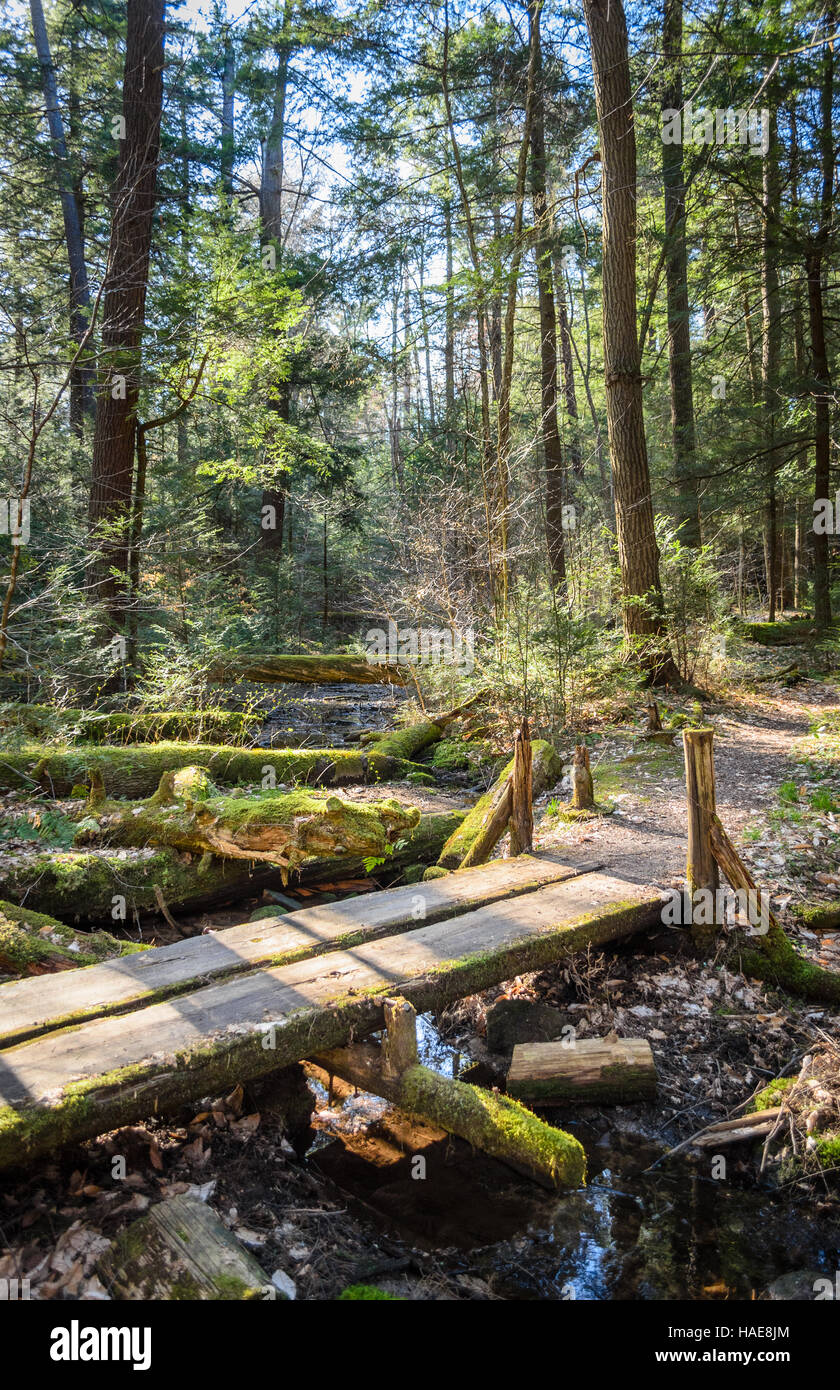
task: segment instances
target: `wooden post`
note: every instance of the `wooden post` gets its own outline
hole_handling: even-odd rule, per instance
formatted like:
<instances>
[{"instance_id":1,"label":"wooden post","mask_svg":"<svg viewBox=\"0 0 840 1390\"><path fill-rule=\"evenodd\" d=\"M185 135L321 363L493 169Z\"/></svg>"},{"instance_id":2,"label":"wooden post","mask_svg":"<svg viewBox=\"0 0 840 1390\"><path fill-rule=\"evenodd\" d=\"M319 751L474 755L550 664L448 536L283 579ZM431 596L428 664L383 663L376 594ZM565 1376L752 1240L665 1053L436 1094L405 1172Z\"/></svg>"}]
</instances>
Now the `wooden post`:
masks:
<instances>
[{"instance_id":1,"label":"wooden post","mask_svg":"<svg viewBox=\"0 0 840 1390\"><path fill-rule=\"evenodd\" d=\"M510 822L510 857L533 851L532 756L529 724L526 716L522 721L514 739L514 765L512 777L512 812Z\"/></svg>"},{"instance_id":2,"label":"wooden post","mask_svg":"<svg viewBox=\"0 0 840 1390\"><path fill-rule=\"evenodd\" d=\"M662 725L661 718L657 701L651 693L648 699L646 710L647 714L647 726L646 731L648 734L662 731Z\"/></svg>"},{"instance_id":3,"label":"wooden post","mask_svg":"<svg viewBox=\"0 0 840 1390\"><path fill-rule=\"evenodd\" d=\"M590 769L590 760L588 747L584 744L580 744L575 747L571 774L572 786L572 808L576 810L590 810L594 808L594 792L593 781Z\"/></svg>"},{"instance_id":4,"label":"wooden post","mask_svg":"<svg viewBox=\"0 0 840 1390\"><path fill-rule=\"evenodd\" d=\"M408 1068L417 1064L418 1058L416 1031L416 1012L413 1006L401 996L384 1000L384 1011L386 1030L383 1046L382 1063L383 1075L390 1080L397 1080Z\"/></svg>"},{"instance_id":5,"label":"wooden post","mask_svg":"<svg viewBox=\"0 0 840 1390\"><path fill-rule=\"evenodd\" d=\"M715 893L719 883L718 867L711 846L711 825L716 812L713 743L714 730L707 729L684 730L684 743L688 816L687 881L692 904L697 890L705 889ZM697 944L706 945L715 927L692 925L692 934Z\"/></svg>"}]
</instances>

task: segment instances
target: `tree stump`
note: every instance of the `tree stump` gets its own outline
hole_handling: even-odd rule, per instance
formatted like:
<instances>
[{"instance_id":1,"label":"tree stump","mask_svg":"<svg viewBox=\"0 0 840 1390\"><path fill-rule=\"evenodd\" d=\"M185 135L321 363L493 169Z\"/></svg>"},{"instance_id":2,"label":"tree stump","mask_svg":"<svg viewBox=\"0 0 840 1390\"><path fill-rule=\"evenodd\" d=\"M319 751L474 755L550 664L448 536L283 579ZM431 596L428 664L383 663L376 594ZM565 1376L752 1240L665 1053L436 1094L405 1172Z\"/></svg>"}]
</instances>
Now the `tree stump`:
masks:
<instances>
[{"instance_id":1,"label":"tree stump","mask_svg":"<svg viewBox=\"0 0 840 1390\"><path fill-rule=\"evenodd\" d=\"M571 805L573 810L594 810L594 792L593 781L590 769L589 751L586 745L580 744L575 747L571 772L572 792L572 798Z\"/></svg>"},{"instance_id":2,"label":"tree stump","mask_svg":"<svg viewBox=\"0 0 840 1390\"><path fill-rule=\"evenodd\" d=\"M512 812L510 822L510 857L533 851L532 754L528 719L524 717L514 739L514 764L512 778Z\"/></svg>"}]
</instances>

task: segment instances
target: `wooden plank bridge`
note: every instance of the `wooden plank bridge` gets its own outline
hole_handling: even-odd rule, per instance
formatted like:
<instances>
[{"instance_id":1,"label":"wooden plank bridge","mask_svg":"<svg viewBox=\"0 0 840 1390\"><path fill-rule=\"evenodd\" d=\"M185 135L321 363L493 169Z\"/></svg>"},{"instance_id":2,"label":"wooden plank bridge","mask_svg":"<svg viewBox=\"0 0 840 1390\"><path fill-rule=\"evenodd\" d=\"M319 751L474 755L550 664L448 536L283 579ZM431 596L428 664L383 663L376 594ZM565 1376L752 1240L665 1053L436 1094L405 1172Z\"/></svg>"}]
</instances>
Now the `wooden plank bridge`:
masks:
<instances>
[{"instance_id":1,"label":"wooden plank bridge","mask_svg":"<svg viewBox=\"0 0 840 1390\"><path fill-rule=\"evenodd\" d=\"M0 986L0 1167L13 1165L65 1143L91 1137L299 1061L383 1028L383 1000L398 993L419 1010L436 1009L528 970L542 968L574 952L626 936L658 920L662 895L588 866L570 867L547 855L526 855L455 872L442 878L235 927L69 973L37 977Z\"/></svg>"}]
</instances>

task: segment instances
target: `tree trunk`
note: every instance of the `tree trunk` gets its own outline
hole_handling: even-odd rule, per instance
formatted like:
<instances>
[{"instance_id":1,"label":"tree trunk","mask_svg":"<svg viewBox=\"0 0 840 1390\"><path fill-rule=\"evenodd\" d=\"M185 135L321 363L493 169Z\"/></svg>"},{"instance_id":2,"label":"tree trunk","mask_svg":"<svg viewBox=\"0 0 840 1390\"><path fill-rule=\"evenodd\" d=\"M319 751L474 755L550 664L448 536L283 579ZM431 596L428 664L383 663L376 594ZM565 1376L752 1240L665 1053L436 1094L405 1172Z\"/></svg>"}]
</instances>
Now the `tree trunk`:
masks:
<instances>
[{"instance_id":1,"label":"tree trunk","mask_svg":"<svg viewBox=\"0 0 840 1390\"><path fill-rule=\"evenodd\" d=\"M550 217L547 202L544 97L544 79L540 38L538 5L532 0L531 6L535 71L531 139L531 177L539 308L541 383L541 421L545 474L545 521L550 577L555 589L565 588L566 574L563 522L564 468L561 440L558 429L557 398L558 386L556 321L552 278Z\"/></svg>"},{"instance_id":2,"label":"tree trunk","mask_svg":"<svg viewBox=\"0 0 840 1390\"><path fill-rule=\"evenodd\" d=\"M72 338L78 344L84 336L91 303L85 258L80 202L74 189L62 119L59 107L56 77L41 0L29 0L34 40L41 73L41 83L52 147L56 163L56 175L61 204L70 278L70 325ZM72 375L70 385L70 419L73 432L81 439L84 429L84 415L92 406L90 369L80 362Z\"/></svg>"},{"instance_id":3,"label":"tree trunk","mask_svg":"<svg viewBox=\"0 0 840 1390\"><path fill-rule=\"evenodd\" d=\"M603 245L603 320L607 413L616 509L618 549L622 583L624 629L627 642L653 684L677 683L679 676L669 650L664 620L644 423L640 350L636 322L636 153L625 16L621 0L584 0L584 10L591 43L602 166Z\"/></svg>"},{"instance_id":4,"label":"tree trunk","mask_svg":"<svg viewBox=\"0 0 840 1390\"><path fill-rule=\"evenodd\" d=\"M815 449L814 496L817 501L828 499L830 486L830 425L831 379L826 342L822 278L824 254L833 212L835 155L832 117L834 88L833 44L826 43L823 48L823 77L821 89L821 119L818 125L821 154L822 189L819 228L807 251L806 268L810 333L814 383L814 437ZM815 533L813 537L814 593L814 615L817 627L826 628L831 621L828 535ZM834 11L832 6L826 18L833 23Z\"/></svg>"},{"instance_id":5,"label":"tree trunk","mask_svg":"<svg viewBox=\"0 0 840 1390\"><path fill-rule=\"evenodd\" d=\"M683 169L683 148L681 143L666 144L662 141L666 252L665 260L672 432L681 541L695 548L701 544L699 501L696 473L696 449L687 271L685 187ZM663 39L666 75L662 95L663 112L682 110L682 60L683 0L664 0Z\"/></svg>"},{"instance_id":6,"label":"tree trunk","mask_svg":"<svg viewBox=\"0 0 840 1390\"><path fill-rule=\"evenodd\" d=\"M222 190L226 198L230 201L233 195L233 170L235 147L235 91L236 69L234 48L230 28L225 30L224 49L224 63L222 77L221 163L220 167Z\"/></svg>"},{"instance_id":7,"label":"tree trunk","mask_svg":"<svg viewBox=\"0 0 840 1390\"><path fill-rule=\"evenodd\" d=\"M284 239L283 213L284 149L285 123L289 62L291 50L291 28L293 0L285 0L281 37L276 46L277 64L271 125L263 153L260 189L260 214L263 239L274 245L278 272ZM278 552L282 550L286 500L286 488L276 482L263 490L261 540L265 551ZM291 395L288 381L273 384L267 405L283 425L290 421ZM266 456L270 462L270 448Z\"/></svg>"},{"instance_id":8,"label":"tree trunk","mask_svg":"<svg viewBox=\"0 0 840 1390\"><path fill-rule=\"evenodd\" d=\"M775 79L768 94L770 113L770 143L763 165L761 290L762 296L762 352L761 367L763 440L766 461L764 540L768 622L776 620L779 580L779 544L777 475L784 461L778 440L781 432L779 382L782 341L782 307L779 276L779 225L781 192L776 111L777 85Z\"/></svg>"},{"instance_id":9,"label":"tree trunk","mask_svg":"<svg viewBox=\"0 0 840 1390\"><path fill-rule=\"evenodd\" d=\"M102 339L103 380L99 395L93 449L89 519L96 551L87 576L92 599L105 607L111 631L119 631L124 619L125 583L110 572L127 575L136 421L153 216L155 208L163 86L165 0L128 0L128 9L123 99L125 137L121 142L112 221L109 262L106 274Z\"/></svg>"}]
</instances>

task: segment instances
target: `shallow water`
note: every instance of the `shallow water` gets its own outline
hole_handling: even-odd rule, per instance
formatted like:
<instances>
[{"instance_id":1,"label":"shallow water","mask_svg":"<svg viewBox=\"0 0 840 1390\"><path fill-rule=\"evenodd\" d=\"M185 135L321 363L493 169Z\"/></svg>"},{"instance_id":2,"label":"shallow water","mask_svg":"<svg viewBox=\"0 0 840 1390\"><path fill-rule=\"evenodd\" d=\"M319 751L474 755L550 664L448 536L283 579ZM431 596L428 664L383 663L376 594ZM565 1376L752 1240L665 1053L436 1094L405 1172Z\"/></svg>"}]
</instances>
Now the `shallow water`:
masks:
<instances>
[{"instance_id":1,"label":"shallow water","mask_svg":"<svg viewBox=\"0 0 840 1390\"><path fill-rule=\"evenodd\" d=\"M758 1189L739 1174L736 1151L729 1150L727 1179L709 1178L710 1157L702 1158L703 1170L682 1154L652 1172L646 1171L664 1150L616 1126L616 1116L628 1112L599 1111L594 1121L577 1119L567 1111L544 1111L545 1118L576 1134L587 1151L589 1181L586 1189L562 1195L545 1192L457 1139L431 1143L403 1121L398 1135L390 1131L386 1117L371 1124L362 1143L357 1135L329 1145L312 1158L349 1194L362 1198L390 1229L427 1250L444 1252L454 1266L489 1281L496 1292L511 1299L658 1300L750 1299L761 1296L778 1277L800 1271L832 1276L840 1266L840 1219L835 1208L820 1209L812 1191ZM423 1062L450 1077L458 1062L452 1048L442 1041L430 1016L418 1018L418 1042ZM426 1180L412 1180L412 1150L426 1157ZM809 1291L812 1278L799 1281Z\"/></svg>"}]
</instances>

